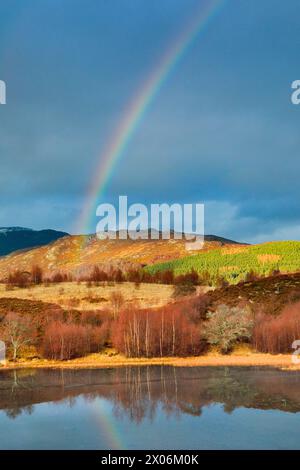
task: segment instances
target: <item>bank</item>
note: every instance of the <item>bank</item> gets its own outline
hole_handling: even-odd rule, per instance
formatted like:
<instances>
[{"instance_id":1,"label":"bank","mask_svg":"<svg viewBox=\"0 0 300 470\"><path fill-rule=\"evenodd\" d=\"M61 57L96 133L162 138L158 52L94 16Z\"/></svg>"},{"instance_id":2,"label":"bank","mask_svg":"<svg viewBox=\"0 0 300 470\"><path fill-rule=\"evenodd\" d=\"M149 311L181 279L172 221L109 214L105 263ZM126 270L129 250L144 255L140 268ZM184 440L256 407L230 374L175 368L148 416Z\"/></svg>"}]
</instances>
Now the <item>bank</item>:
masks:
<instances>
[{"instance_id":1,"label":"bank","mask_svg":"<svg viewBox=\"0 0 300 470\"><path fill-rule=\"evenodd\" d=\"M42 359L20 360L17 362L8 361L6 365L0 368L0 371L30 368L56 368L73 369L80 368L84 369L91 368L106 368L132 366L141 366L164 365L179 367L241 367L266 366L294 370L300 370L300 364L293 363L291 354L279 354L275 355L252 352L236 351L231 354L223 355L216 352L212 352L205 355L194 357L174 357L140 358L127 358L123 355L106 353L92 354L82 358L73 359L68 361L58 361Z\"/></svg>"}]
</instances>

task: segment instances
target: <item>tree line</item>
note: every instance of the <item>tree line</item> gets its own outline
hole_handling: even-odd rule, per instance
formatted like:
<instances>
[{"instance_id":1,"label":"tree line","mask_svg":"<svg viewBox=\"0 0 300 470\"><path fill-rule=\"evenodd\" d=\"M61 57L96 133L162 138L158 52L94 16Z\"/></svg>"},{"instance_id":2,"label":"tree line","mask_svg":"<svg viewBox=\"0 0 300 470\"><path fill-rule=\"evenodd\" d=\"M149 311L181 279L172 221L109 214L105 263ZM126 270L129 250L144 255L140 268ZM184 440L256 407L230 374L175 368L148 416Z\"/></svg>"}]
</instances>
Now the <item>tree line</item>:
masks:
<instances>
[{"instance_id":1,"label":"tree line","mask_svg":"<svg viewBox=\"0 0 300 470\"><path fill-rule=\"evenodd\" d=\"M117 283L130 282L140 285L142 283L150 283L170 285L183 285L187 286L208 285L212 285L212 280L208 272L205 271L200 274L193 269L187 273L175 275L174 271L170 270L151 272L147 271L142 268L133 268L123 271L119 268L101 269L99 266L95 265L89 274L79 276L75 276L70 273L60 272L55 272L51 275L45 275L41 267L35 264L30 271L15 270L8 275L7 279L1 281L7 285L8 289L13 287L24 288L28 287L32 285L47 284L67 282L85 282L91 285L100 283L111 282ZM220 275L214 282L219 287L226 287L229 283Z\"/></svg>"},{"instance_id":2,"label":"tree line","mask_svg":"<svg viewBox=\"0 0 300 470\"><path fill-rule=\"evenodd\" d=\"M207 296L198 296L178 301L163 307L152 309L145 309L133 304L128 309L120 293L116 292L112 301L110 310L97 310L83 311L72 309L66 311L59 307L47 308L43 314L33 315L28 312L20 313L9 311L0 317L0 339L6 342L10 357L14 360L23 356L25 349L32 346L37 357L58 360L67 360L93 353L101 352L106 347L112 348L128 357L150 357L193 356L202 354L212 345L224 353L229 353L237 343L248 343L258 351L270 353L291 353L292 342L300 338L300 302L286 306L279 315L273 316L262 311L253 311L251 305L246 303L234 307L220 304L212 310Z\"/></svg>"}]
</instances>

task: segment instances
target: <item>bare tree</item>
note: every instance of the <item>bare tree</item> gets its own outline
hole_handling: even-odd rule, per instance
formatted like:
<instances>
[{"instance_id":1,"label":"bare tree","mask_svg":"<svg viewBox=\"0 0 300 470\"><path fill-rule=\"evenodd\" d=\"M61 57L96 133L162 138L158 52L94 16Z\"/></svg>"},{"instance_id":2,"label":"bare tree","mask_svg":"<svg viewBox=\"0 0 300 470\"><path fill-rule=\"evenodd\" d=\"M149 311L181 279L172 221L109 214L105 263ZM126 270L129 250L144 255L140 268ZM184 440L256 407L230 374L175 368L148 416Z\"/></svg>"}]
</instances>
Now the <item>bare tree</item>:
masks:
<instances>
[{"instance_id":1,"label":"bare tree","mask_svg":"<svg viewBox=\"0 0 300 470\"><path fill-rule=\"evenodd\" d=\"M162 310L161 318L161 322L160 337L160 355L162 358L163 354L163 349L164 333L164 310Z\"/></svg>"},{"instance_id":2,"label":"bare tree","mask_svg":"<svg viewBox=\"0 0 300 470\"><path fill-rule=\"evenodd\" d=\"M200 325L195 323L188 317L187 312L172 305L171 306L149 311L141 309L132 306L128 309L121 310L119 317L114 323L112 331L112 343L120 352L124 353L129 357L150 357L183 355L184 356L198 354L203 350L204 346L203 344Z\"/></svg>"},{"instance_id":3,"label":"bare tree","mask_svg":"<svg viewBox=\"0 0 300 470\"><path fill-rule=\"evenodd\" d=\"M32 282L35 284L41 284L43 280L43 272L40 266L36 265L35 264L32 268L31 274Z\"/></svg>"},{"instance_id":4,"label":"bare tree","mask_svg":"<svg viewBox=\"0 0 300 470\"><path fill-rule=\"evenodd\" d=\"M172 319L172 345L173 343L172 349L172 353L174 357L175 354L175 342L176 334L176 330L174 314L173 312Z\"/></svg>"},{"instance_id":5,"label":"bare tree","mask_svg":"<svg viewBox=\"0 0 300 470\"><path fill-rule=\"evenodd\" d=\"M28 287L30 278L30 273L26 272L23 272L19 270L15 270L15 271L11 273L8 275L7 284L11 286L16 287L23 288Z\"/></svg>"},{"instance_id":6,"label":"bare tree","mask_svg":"<svg viewBox=\"0 0 300 470\"><path fill-rule=\"evenodd\" d=\"M33 341L34 337L34 328L29 318L18 314L13 312L9 312L6 316L2 324L1 332L4 341L11 346L13 353L13 360L16 361L18 355L21 348L27 344L29 344Z\"/></svg>"},{"instance_id":7,"label":"bare tree","mask_svg":"<svg viewBox=\"0 0 300 470\"><path fill-rule=\"evenodd\" d=\"M110 299L113 309L113 314L115 320L118 317L120 310L124 304L125 300L121 292L115 291L111 294Z\"/></svg>"}]
</instances>

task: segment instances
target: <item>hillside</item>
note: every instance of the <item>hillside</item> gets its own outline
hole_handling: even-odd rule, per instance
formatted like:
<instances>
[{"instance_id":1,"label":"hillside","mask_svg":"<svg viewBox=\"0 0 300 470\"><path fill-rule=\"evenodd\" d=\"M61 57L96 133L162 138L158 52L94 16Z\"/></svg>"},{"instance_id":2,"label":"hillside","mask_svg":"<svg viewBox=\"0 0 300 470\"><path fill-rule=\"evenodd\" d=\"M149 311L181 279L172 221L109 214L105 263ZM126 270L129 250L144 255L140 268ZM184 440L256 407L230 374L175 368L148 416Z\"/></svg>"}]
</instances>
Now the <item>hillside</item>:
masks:
<instances>
[{"instance_id":1,"label":"hillside","mask_svg":"<svg viewBox=\"0 0 300 470\"><path fill-rule=\"evenodd\" d=\"M125 270L131 267L143 266L185 257L187 253L184 240L177 240L173 239L167 240L119 240L100 240L94 235L88 236L70 236L62 238L46 246L18 253L13 253L0 259L0 278L6 278L8 273L18 269L24 271L30 271L33 265L38 265L42 267L46 275L59 271L76 275L87 274L96 263L105 269L111 266L118 267ZM204 244L204 252L221 247L234 247L238 246L235 242L209 235Z\"/></svg>"},{"instance_id":2,"label":"hillside","mask_svg":"<svg viewBox=\"0 0 300 470\"><path fill-rule=\"evenodd\" d=\"M4 256L15 251L27 249L35 247L40 246L46 245L58 239L68 235L67 233L53 230L40 230L38 231L26 228L18 227L0 227L0 256Z\"/></svg>"},{"instance_id":3,"label":"hillside","mask_svg":"<svg viewBox=\"0 0 300 470\"><path fill-rule=\"evenodd\" d=\"M227 246L208 251L203 251L199 253L163 263L158 263L153 266L145 268L152 273L169 269L174 270L175 274L183 274L193 269L199 273L206 271L214 278L221 275L231 283L236 283L245 278L245 275L251 271L261 275L266 275L275 270L279 270L282 272L294 272L300 270L300 241L283 241L281 242L271 242L258 245L252 245Z\"/></svg>"},{"instance_id":4,"label":"hillside","mask_svg":"<svg viewBox=\"0 0 300 470\"><path fill-rule=\"evenodd\" d=\"M209 291L205 295L202 299L203 304L207 310L214 310L218 305L223 304L233 307L245 302L250 304L253 309L256 313L260 311L274 315L279 314L286 306L300 301L300 273L279 275L263 278L256 281L243 283Z\"/></svg>"}]
</instances>

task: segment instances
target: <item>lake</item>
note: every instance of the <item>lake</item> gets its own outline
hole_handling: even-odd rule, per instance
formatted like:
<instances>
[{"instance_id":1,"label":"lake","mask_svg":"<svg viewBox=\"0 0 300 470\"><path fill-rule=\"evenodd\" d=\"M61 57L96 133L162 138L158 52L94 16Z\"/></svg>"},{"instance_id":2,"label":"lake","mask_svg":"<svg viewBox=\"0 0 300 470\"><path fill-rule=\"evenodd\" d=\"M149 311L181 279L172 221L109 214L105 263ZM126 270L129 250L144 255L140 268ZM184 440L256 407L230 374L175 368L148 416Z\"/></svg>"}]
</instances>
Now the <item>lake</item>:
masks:
<instances>
[{"instance_id":1,"label":"lake","mask_svg":"<svg viewBox=\"0 0 300 470\"><path fill-rule=\"evenodd\" d=\"M300 449L300 372L282 371L270 368L202 367L190 368L186 367L178 368L167 366L129 367L111 369L68 370L52 369L34 369L0 372L0 449L209 449Z\"/></svg>"}]
</instances>

